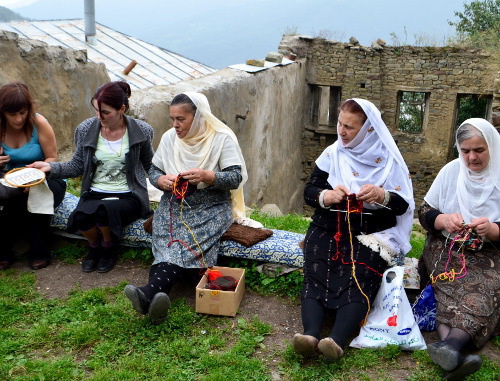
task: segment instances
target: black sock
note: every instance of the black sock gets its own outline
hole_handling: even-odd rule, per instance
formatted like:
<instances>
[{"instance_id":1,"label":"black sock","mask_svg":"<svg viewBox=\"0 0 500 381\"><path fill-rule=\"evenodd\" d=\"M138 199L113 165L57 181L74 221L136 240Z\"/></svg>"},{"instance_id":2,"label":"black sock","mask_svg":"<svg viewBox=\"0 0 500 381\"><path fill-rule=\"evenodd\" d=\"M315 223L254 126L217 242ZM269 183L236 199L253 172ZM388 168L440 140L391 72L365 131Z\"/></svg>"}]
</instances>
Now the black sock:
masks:
<instances>
[{"instance_id":1,"label":"black sock","mask_svg":"<svg viewBox=\"0 0 500 381\"><path fill-rule=\"evenodd\" d=\"M301 309L302 319L304 330L304 335L309 335L315 337L319 340L325 314L325 309L321 303L321 302L315 299L306 298L301 301Z\"/></svg>"},{"instance_id":2,"label":"black sock","mask_svg":"<svg viewBox=\"0 0 500 381\"><path fill-rule=\"evenodd\" d=\"M178 266L169 263L164 262L154 265L150 269L149 276L149 280L148 284L144 286L139 288L144 294L149 301L151 301L155 294L159 292L163 292L169 294L171 289L175 283L179 280L183 273L183 269Z\"/></svg>"},{"instance_id":3,"label":"black sock","mask_svg":"<svg viewBox=\"0 0 500 381\"><path fill-rule=\"evenodd\" d=\"M366 304L360 303L350 303L337 309L336 313L334 326L331 332L330 337L342 348L344 348L348 339L355 331L359 329L361 321L364 319L368 308Z\"/></svg>"},{"instance_id":4,"label":"black sock","mask_svg":"<svg viewBox=\"0 0 500 381\"><path fill-rule=\"evenodd\" d=\"M445 340L446 344L447 343L459 352L460 352L467 342L469 342L471 338L469 334L466 332L458 328L451 328L451 329L448 335Z\"/></svg>"}]
</instances>

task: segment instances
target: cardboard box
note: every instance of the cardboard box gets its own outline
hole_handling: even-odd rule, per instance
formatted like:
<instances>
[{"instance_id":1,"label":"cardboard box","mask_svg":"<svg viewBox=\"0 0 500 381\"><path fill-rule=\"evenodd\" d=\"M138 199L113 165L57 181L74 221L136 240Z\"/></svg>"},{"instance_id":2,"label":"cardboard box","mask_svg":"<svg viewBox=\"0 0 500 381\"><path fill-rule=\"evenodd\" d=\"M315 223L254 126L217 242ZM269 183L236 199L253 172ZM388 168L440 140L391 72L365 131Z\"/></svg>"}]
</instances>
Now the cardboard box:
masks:
<instances>
[{"instance_id":1,"label":"cardboard box","mask_svg":"<svg viewBox=\"0 0 500 381\"><path fill-rule=\"evenodd\" d=\"M219 270L223 276L231 276L238 280L238 283L235 291L226 291L206 289L204 288L208 281L207 277L203 276L196 288L196 312L201 313L215 315L232 316L233 318L236 314L244 294L245 286L245 269L213 266L213 270Z\"/></svg>"}]
</instances>

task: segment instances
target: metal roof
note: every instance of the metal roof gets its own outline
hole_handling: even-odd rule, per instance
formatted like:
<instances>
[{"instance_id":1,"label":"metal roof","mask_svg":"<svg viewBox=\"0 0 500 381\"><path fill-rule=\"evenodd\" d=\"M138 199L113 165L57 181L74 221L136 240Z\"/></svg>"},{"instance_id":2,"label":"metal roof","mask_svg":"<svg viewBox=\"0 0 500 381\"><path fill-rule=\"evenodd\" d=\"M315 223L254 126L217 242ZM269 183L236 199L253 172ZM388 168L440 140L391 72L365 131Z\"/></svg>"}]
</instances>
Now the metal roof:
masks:
<instances>
[{"instance_id":1,"label":"metal roof","mask_svg":"<svg viewBox=\"0 0 500 381\"><path fill-rule=\"evenodd\" d=\"M60 46L77 50L86 50L89 62L104 63L112 81L119 80L126 80L132 88L141 89L151 86L172 84L183 80L200 77L217 71L215 69L167 50L119 32L100 24L96 22L96 30L95 43L91 44L85 42L85 28L83 19L76 19L72 20L26 21L0 23L0 30L6 30L16 33L21 37L42 41L53 46ZM134 60L138 63L128 75L123 74L123 70Z\"/></svg>"}]
</instances>

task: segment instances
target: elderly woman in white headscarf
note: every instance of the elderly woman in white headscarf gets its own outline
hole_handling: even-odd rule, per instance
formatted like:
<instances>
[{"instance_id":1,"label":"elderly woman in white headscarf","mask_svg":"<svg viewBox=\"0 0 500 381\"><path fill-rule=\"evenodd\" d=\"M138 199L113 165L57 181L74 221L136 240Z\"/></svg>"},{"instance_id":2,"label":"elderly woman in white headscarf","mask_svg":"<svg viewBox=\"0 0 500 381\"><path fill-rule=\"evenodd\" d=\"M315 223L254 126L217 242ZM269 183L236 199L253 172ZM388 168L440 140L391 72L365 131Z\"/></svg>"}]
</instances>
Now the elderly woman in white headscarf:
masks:
<instances>
[{"instance_id":1,"label":"elderly woman in white headscarf","mask_svg":"<svg viewBox=\"0 0 500 381\"><path fill-rule=\"evenodd\" d=\"M170 303L168 295L173 285L182 277L201 277L205 269L216 265L220 237L228 229L235 219L246 216L242 188L247 178L245 163L234 132L212 114L207 98L203 94L188 92L175 96L170 105L170 115L174 126L164 134L153 158L153 165L149 173L150 180L153 185L164 192L158 208L154 213L152 246L154 262L150 270L149 283L142 287L127 285L124 292L139 313L148 314L153 324L158 324L165 320Z\"/></svg>"},{"instance_id":2,"label":"elderly woman in white headscarf","mask_svg":"<svg viewBox=\"0 0 500 381\"><path fill-rule=\"evenodd\" d=\"M405 255L411 248L409 241L412 225L414 206L412 186L408 169L390 133L382 120L379 110L369 101L362 99L349 99L340 106L337 129L338 141L326 148L317 160L304 194L306 203L316 209L304 241L304 285L301 297L301 305L304 334L296 333L293 342L294 350L305 357L320 353L328 360L335 360L342 356L347 341L358 329L365 318L381 284L381 276L388 265L401 264ZM335 322L329 337L320 338L325 313L335 311Z\"/></svg>"},{"instance_id":3,"label":"elderly woman in white headscarf","mask_svg":"<svg viewBox=\"0 0 500 381\"><path fill-rule=\"evenodd\" d=\"M444 166L438 174L429 190L419 211L421 225L429 232L420 263L421 276L428 275L432 281L437 304L437 329L440 341L427 346L432 360L446 371L452 371L447 375L447 379L461 379L481 368L481 358L476 355L462 356L461 351L470 343L480 349L492 335L499 321L500 279L499 265L500 261L500 135L490 123L480 118L471 118L462 123L456 134L456 141L459 157ZM461 237L464 231L470 231L474 234L466 238L465 242L456 241L455 236Z\"/></svg>"}]
</instances>

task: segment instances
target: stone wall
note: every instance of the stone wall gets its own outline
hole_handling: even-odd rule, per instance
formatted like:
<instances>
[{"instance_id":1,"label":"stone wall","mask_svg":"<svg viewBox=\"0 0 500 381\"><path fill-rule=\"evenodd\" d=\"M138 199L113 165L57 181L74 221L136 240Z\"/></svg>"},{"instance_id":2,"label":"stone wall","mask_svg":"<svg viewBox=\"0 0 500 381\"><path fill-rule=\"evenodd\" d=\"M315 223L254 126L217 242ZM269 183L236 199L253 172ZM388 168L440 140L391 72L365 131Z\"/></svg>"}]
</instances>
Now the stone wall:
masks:
<instances>
[{"instance_id":1,"label":"stone wall","mask_svg":"<svg viewBox=\"0 0 500 381\"><path fill-rule=\"evenodd\" d=\"M451 159L458 94L479 94L492 98L488 114L490 120L499 125L500 106L499 97L500 90L499 63L487 52L474 49L462 49L447 47L414 47L410 46L392 47L376 44L374 48L363 47L356 44L348 44L322 39L299 36L293 37L287 36L281 42L280 49L293 51L300 57L306 58L308 91L304 101L308 110L304 115L304 168L303 177L307 178L314 165L314 161L326 146L336 140L335 126L319 126L313 122L314 106L314 87L333 88L340 92L342 100L354 97L366 98L371 101L381 110L383 118L397 143L406 161L412 176L416 203L419 205L440 168ZM398 91L424 92L429 94L427 105L428 109L421 133L405 133L397 130Z\"/></svg>"},{"instance_id":2,"label":"stone wall","mask_svg":"<svg viewBox=\"0 0 500 381\"><path fill-rule=\"evenodd\" d=\"M438 171L450 158L458 94L481 94L491 98L489 116L495 125L500 124L500 82L499 63L485 51L450 48L387 47L380 43L371 48L321 39L287 36L280 42L279 51L296 53L298 62L289 65L279 66L252 74L228 68L202 78L132 92L130 114L149 122L155 130L155 149L164 131L171 127L168 111L169 102L177 94L184 91L198 91L207 95L214 114L234 130L239 140L248 167L249 179L244 188L247 206L261 207L265 204L277 204L284 213L303 211L303 188L320 153L336 140L335 107L318 112L319 95L330 91L330 98L338 95L339 101L354 97L368 98L379 108L405 159L412 175L417 206L423 198ZM16 34L0 31L0 84L15 80L25 81L32 91L42 113L54 127L60 151L72 153L74 128L84 119L94 114L89 102L96 88L110 79L104 66L87 62L85 51L74 51L31 40L19 39ZM404 133L396 129L398 97L400 91L428 92L427 112L422 133Z\"/></svg>"},{"instance_id":3,"label":"stone wall","mask_svg":"<svg viewBox=\"0 0 500 381\"><path fill-rule=\"evenodd\" d=\"M138 117L147 121L155 127L154 147L156 147L162 135L171 125L168 107L171 100L176 94L186 91L196 91L205 94L209 101L213 114L226 123L237 135L248 169L248 181L244 188L246 205L250 207L261 207L266 204L277 204L283 213L302 212L303 198L303 182L299 180L302 172L302 140L304 105L304 98L306 89L305 66L299 62L284 66L279 66L252 74L229 68L217 72L199 79L191 80L168 86L154 87L140 91L135 91L131 99L131 112Z\"/></svg>"},{"instance_id":4,"label":"stone wall","mask_svg":"<svg viewBox=\"0 0 500 381\"><path fill-rule=\"evenodd\" d=\"M110 80L104 65L100 64L88 63L85 51L77 51L60 47L52 47L43 42L19 38L17 34L0 30L0 85L16 80L21 81L27 84L37 105L37 111L46 117L55 130L60 156L64 158L69 156L73 148L73 136L76 126L85 119L95 114L90 104L90 100L98 86Z\"/></svg>"}]
</instances>

